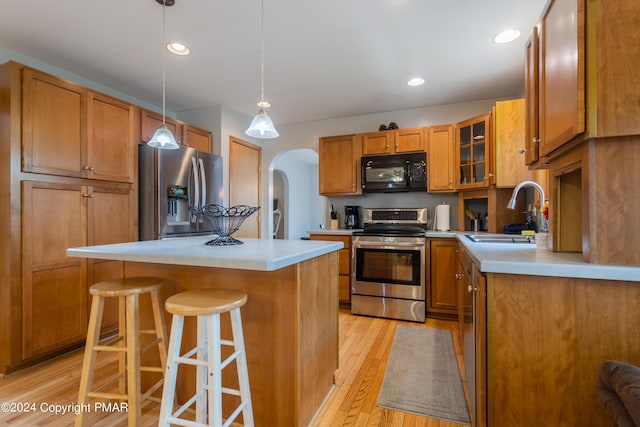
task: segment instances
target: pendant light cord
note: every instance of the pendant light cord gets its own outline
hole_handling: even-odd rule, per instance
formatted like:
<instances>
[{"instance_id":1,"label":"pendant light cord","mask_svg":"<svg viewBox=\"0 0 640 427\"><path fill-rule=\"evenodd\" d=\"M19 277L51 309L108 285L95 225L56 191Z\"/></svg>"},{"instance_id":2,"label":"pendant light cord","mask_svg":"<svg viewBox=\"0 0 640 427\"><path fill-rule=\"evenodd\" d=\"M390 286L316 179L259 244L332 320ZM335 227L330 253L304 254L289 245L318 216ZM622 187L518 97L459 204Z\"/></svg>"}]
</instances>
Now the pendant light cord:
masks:
<instances>
[{"instance_id":1,"label":"pendant light cord","mask_svg":"<svg viewBox=\"0 0 640 427\"><path fill-rule=\"evenodd\" d=\"M262 108L264 102L264 0L261 0L261 107Z\"/></svg>"},{"instance_id":2,"label":"pendant light cord","mask_svg":"<svg viewBox=\"0 0 640 427\"><path fill-rule=\"evenodd\" d=\"M163 0L163 9L162 44L162 105L162 109L163 125L167 126L166 125L165 113L166 107L166 96L165 92L166 78L166 63L165 45L166 35L166 1L168 0Z\"/></svg>"}]
</instances>

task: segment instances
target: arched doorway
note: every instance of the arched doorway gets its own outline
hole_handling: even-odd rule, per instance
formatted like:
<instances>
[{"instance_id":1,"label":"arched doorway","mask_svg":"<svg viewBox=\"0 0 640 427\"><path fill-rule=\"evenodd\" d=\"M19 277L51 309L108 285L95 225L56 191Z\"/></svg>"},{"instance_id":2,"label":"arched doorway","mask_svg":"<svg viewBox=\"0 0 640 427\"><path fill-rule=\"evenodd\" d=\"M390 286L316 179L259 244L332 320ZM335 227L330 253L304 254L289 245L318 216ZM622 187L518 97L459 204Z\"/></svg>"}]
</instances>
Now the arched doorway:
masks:
<instances>
[{"instance_id":1,"label":"arched doorway","mask_svg":"<svg viewBox=\"0 0 640 427\"><path fill-rule=\"evenodd\" d=\"M275 238L298 239L308 236L308 230L317 229L323 221L323 197L319 195L318 178L318 155L314 150L303 148L284 151L276 155L271 164L273 193L271 204L276 199L282 215L278 232Z\"/></svg>"}]
</instances>

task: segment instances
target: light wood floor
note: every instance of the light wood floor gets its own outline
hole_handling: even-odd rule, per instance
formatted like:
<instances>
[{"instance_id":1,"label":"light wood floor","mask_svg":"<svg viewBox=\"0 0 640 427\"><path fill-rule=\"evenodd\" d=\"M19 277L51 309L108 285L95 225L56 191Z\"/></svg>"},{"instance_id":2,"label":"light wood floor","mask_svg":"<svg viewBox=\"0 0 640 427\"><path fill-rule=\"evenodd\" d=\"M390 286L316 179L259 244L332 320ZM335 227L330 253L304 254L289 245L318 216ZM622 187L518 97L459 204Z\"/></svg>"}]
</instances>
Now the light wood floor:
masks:
<instances>
[{"instance_id":1,"label":"light wood floor","mask_svg":"<svg viewBox=\"0 0 640 427\"><path fill-rule=\"evenodd\" d=\"M336 386L311 425L315 427L359 426L430 427L463 427L459 424L376 407L376 402L397 324L420 325L415 323L351 315L347 310L340 309L340 364L336 377ZM35 411L22 413L7 413L0 410L0 426L72 426L75 418L74 413L54 414L52 405L71 405L76 402L83 352L77 351L54 360L20 372L0 380L0 402L9 402L35 404ZM126 413L108 412L93 412L88 423L92 426L126 426ZM462 361L456 322L429 319L421 326L452 330L459 365ZM142 410L142 426L156 426L159 414L159 403L149 402ZM99 364L98 371L104 379L115 373L116 365L108 366L105 360Z\"/></svg>"}]
</instances>

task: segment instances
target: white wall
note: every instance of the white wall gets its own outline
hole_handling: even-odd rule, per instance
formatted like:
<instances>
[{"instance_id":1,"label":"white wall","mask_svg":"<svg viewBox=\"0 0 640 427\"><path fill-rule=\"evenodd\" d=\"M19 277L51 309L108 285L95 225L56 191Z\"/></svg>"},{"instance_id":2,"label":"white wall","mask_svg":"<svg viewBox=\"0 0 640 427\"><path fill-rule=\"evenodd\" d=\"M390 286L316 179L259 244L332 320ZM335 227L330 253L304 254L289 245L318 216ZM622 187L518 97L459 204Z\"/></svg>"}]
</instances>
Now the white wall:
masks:
<instances>
[{"instance_id":1,"label":"white wall","mask_svg":"<svg viewBox=\"0 0 640 427\"><path fill-rule=\"evenodd\" d=\"M39 60L0 46L0 65L11 60L53 75L70 81L94 90L120 99L141 107L160 113L162 113L162 106L158 107L133 97L127 94L105 86L99 83L82 76L72 73L68 71L48 64ZM166 116L177 117L171 112L167 112ZM161 86L157 89L161 94Z\"/></svg>"},{"instance_id":2,"label":"white wall","mask_svg":"<svg viewBox=\"0 0 640 427\"><path fill-rule=\"evenodd\" d=\"M308 230L317 228L323 217L323 206L322 199L318 194L318 165L301 162L296 155L297 150L289 150L276 156L270 167L271 171L277 169L286 175L288 184L286 188L288 193L285 198L285 206L279 207L285 216L284 225L286 227L285 238L292 239L298 239L308 236Z\"/></svg>"}]
</instances>

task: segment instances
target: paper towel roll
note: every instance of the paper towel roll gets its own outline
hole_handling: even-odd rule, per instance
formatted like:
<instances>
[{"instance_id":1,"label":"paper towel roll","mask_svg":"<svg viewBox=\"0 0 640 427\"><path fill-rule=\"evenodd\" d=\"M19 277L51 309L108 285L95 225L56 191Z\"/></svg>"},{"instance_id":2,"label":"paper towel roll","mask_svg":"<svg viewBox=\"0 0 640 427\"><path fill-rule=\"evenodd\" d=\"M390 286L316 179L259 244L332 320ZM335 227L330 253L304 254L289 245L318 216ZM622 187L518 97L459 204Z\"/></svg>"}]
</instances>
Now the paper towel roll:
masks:
<instances>
[{"instance_id":1,"label":"paper towel roll","mask_svg":"<svg viewBox=\"0 0 640 427\"><path fill-rule=\"evenodd\" d=\"M441 204L436 206L434 217L434 229L438 231L448 231L450 228L450 206L445 204Z\"/></svg>"}]
</instances>

